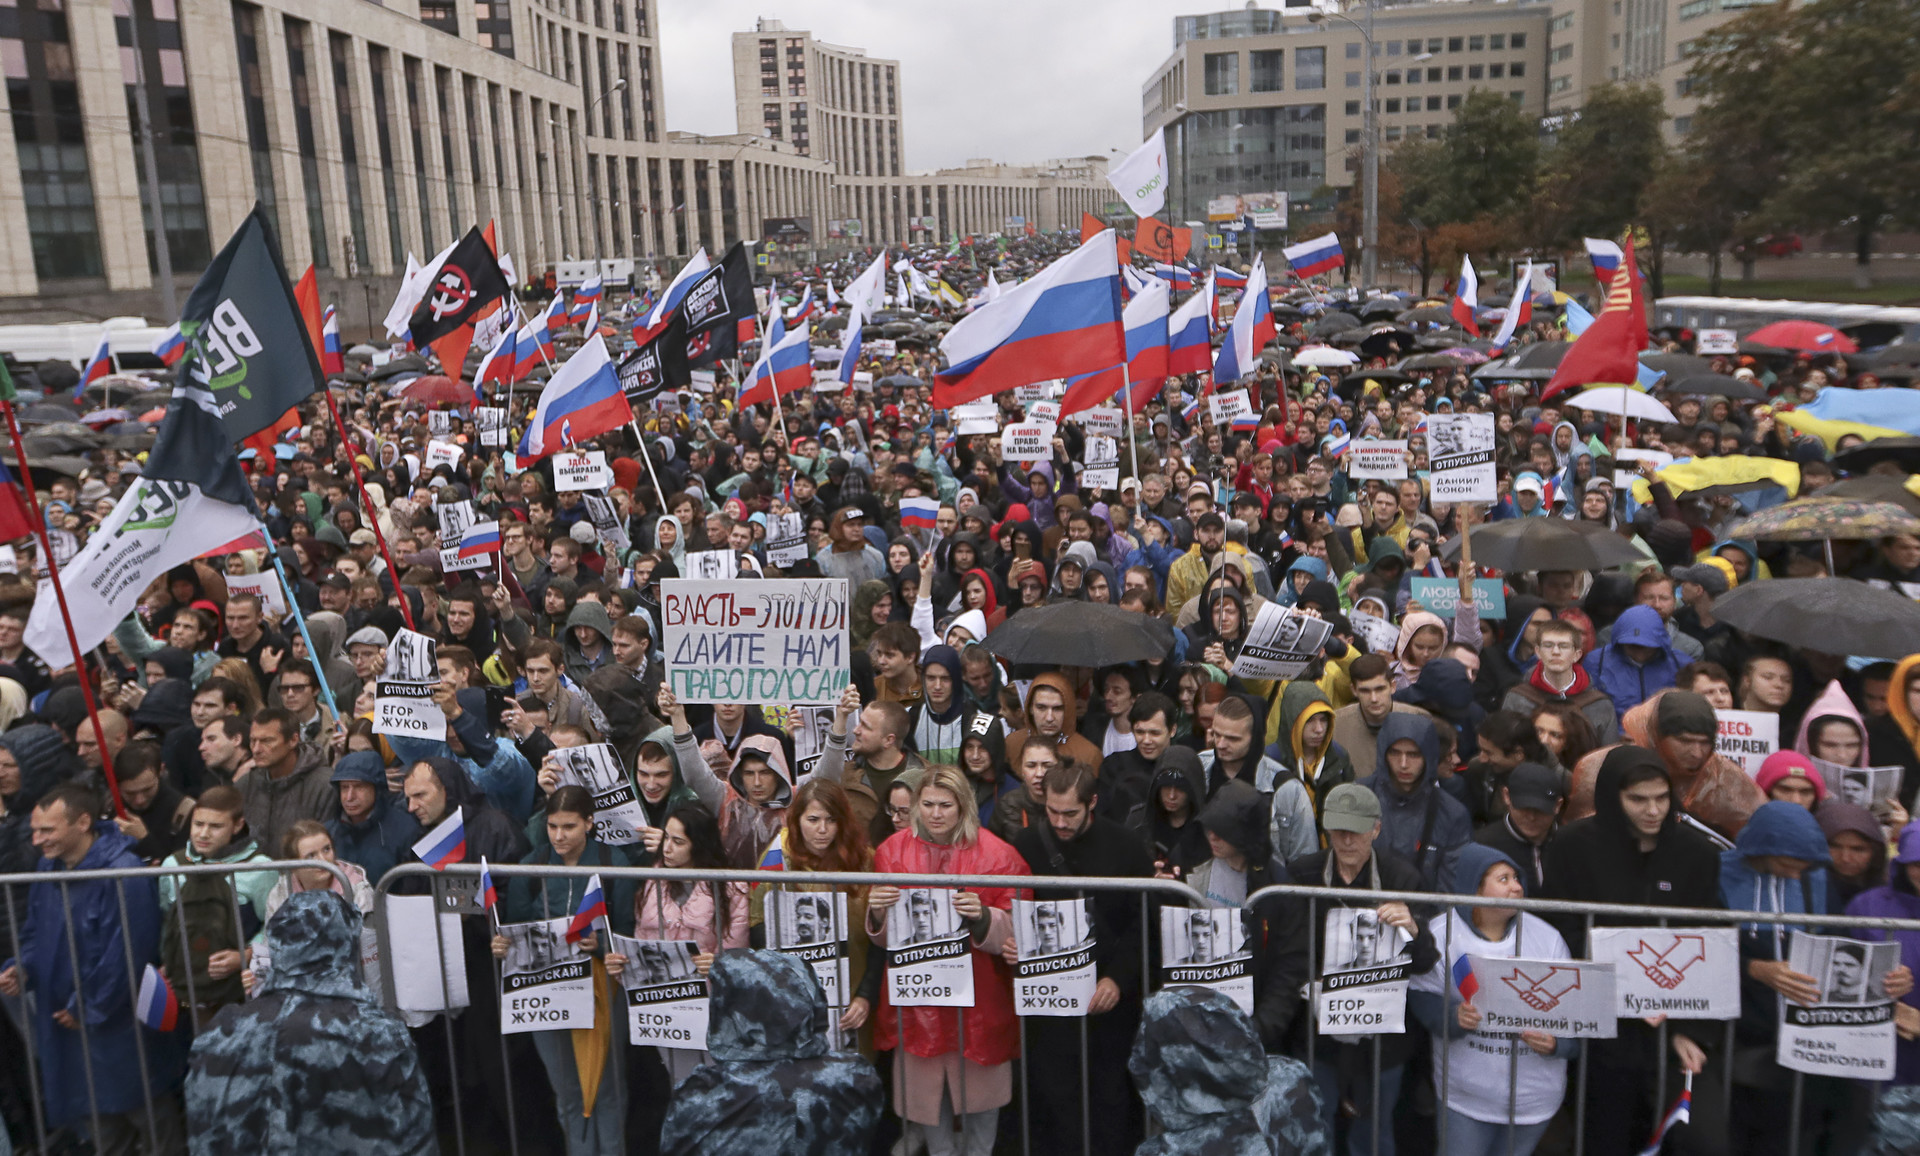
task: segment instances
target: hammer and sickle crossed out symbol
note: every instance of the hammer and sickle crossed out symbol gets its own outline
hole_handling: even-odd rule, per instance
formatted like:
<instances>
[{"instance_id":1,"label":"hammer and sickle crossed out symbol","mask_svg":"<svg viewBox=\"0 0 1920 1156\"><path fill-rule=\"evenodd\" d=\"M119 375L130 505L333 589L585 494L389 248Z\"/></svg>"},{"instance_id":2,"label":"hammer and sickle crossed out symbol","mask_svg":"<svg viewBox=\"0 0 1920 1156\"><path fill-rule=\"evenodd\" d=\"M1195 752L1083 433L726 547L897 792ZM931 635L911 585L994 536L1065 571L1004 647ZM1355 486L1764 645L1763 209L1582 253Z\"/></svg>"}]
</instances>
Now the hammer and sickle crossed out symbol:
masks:
<instances>
[{"instance_id":1,"label":"hammer and sickle crossed out symbol","mask_svg":"<svg viewBox=\"0 0 1920 1156\"><path fill-rule=\"evenodd\" d=\"M462 310L474 295L469 281L464 271L454 266L446 266L436 279L428 304L435 321L440 321Z\"/></svg>"},{"instance_id":2,"label":"hammer and sickle crossed out symbol","mask_svg":"<svg viewBox=\"0 0 1920 1156\"><path fill-rule=\"evenodd\" d=\"M1581 984L1580 971L1576 968L1553 966L1544 977L1536 978L1517 967L1503 980L1526 1004L1541 1012L1551 1011L1570 991L1578 990Z\"/></svg>"},{"instance_id":3,"label":"hammer and sickle crossed out symbol","mask_svg":"<svg viewBox=\"0 0 1920 1156\"><path fill-rule=\"evenodd\" d=\"M1657 952L1644 940L1626 954L1642 969L1649 979L1661 988L1671 990L1683 981L1686 971L1705 956L1704 937L1697 935L1678 935L1665 952Z\"/></svg>"}]
</instances>

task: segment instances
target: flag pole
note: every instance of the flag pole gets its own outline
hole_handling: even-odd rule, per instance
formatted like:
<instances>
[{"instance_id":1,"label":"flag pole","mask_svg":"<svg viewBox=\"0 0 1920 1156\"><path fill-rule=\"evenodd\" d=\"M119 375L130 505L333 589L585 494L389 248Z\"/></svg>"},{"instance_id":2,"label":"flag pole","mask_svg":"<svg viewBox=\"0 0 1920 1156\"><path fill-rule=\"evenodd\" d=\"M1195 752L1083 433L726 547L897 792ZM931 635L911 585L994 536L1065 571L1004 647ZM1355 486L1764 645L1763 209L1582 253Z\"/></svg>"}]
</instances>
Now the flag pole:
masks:
<instances>
[{"instance_id":1,"label":"flag pole","mask_svg":"<svg viewBox=\"0 0 1920 1156\"><path fill-rule=\"evenodd\" d=\"M122 818L128 817L99 714L99 710L78 641L53 552L43 512L39 504L12 399L6 399L0 406L4 406L11 439L19 465L20 481L34 519L35 533L47 564L50 581L58 601L81 691L100 754L103 772L117 815Z\"/></svg>"},{"instance_id":2,"label":"flag pole","mask_svg":"<svg viewBox=\"0 0 1920 1156\"><path fill-rule=\"evenodd\" d=\"M372 530L391 575L403 617L409 630L416 630L409 601L400 590L400 574L394 561L367 492L355 449L356 445L349 434L329 387L323 387L321 391L325 396L327 404L343 443L362 503L367 512L367 524ZM313 650L309 642L310 655Z\"/></svg>"},{"instance_id":3,"label":"flag pole","mask_svg":"<svg viewBox=\"0 0 1920 1156\"><path fill-rule=\"evenodd\" d=\"M306 647L322 698L337 723L341 721L340 713L324 670L321 659L311 638L306 620L296 598L294 585L289 579L277 547L270 544L268 552L281 581L301 637Z\"/></svg>"},{"instance_id":4,"label":"flag pole","mask_svg":"<svg viewBox=\"0 0 1920 1156\"><path fill-rule=\"evenodd\" d=\"M1138 460L1137 439L1133 423L1133 408L1131 399L1130 368L1124 360L1122 364L1123 382L1122 394L1125 411L1125 434L1131 455L1132 472L1135 483L1135 499L1134 508L1135 534L1143 548L1145 544L1140 475Z\"/></svg>"}]
</instances>

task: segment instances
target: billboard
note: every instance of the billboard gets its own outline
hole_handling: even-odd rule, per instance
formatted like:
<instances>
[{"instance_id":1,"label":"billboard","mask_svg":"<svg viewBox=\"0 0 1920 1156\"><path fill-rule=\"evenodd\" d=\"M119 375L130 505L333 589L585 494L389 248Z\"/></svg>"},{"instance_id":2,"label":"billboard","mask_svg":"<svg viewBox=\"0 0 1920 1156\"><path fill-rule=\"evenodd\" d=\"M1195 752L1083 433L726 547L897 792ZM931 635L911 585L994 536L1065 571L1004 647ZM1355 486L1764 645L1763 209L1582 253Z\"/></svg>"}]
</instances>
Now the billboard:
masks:
<instances>
[{"instance_id":1,"label":"billboard","mask_svg":"<svg viewBox=\"0 0 1920 1156\"><path fill-rule=\"evenodd\" d=\"M828 223L828 237L833 238L858 238L863 235L861 219L831 219Z\"/></svg>"},{"instance_id":2,"label":"billboard","mask_svg":"<svg viewBox=\"0 0 1920 1156\"><path fill-rule=\"evenodd\" d=\"M804 217L763 218L762 237L770 241L784 243L798 243L810 240L812 231L810 218Z\"/></svg>"},{"instance_id":3,"label":"billboard","mask_svg":"<svg viewBox=\"0 0 1920 1156\"><path fill-rule=\"evenodd\" d=\"M1217 223L1231 222L1241 227L1256 229L1283 229L1287 227L1288 198L1285 192L1229 194L1211 197L1207 205L1208 222Z\"/></svg>"}]
</instances>

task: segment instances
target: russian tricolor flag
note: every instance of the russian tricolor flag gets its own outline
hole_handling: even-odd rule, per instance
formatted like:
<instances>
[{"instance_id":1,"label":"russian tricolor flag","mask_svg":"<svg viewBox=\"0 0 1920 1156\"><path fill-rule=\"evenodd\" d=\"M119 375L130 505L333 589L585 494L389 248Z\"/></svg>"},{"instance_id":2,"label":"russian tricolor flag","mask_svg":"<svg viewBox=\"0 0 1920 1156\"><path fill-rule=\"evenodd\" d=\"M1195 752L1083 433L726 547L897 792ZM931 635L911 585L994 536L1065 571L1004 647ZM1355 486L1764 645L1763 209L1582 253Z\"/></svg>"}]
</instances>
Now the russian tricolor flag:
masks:
<instances>
[{"instance_id":1,"label":"russian tricolor flag","mask_svg":"<svg viewBox=\"0 0 1920 1156\"><path fill-rule=\"evenodd\" d=\"M808 284L800 301L788 318L789 324L796 324L803 321L817 311L818 303L814 296L812 286Z\"/></svg>"},{"instance_id":2,"label":"russian tricolor flag","mask_svg":"<svg viewBox=\"0 0 1920 1156\"><path fill-rule=\"evenodd\" d=\"M476 368L473 380L476 399L482 396L481 386L489 382L509 384L518 379L516 375L516 355L518 335L513 328L509 327L502 331L495 343Z\"/></svg>"},{"instance_id":3,"label":"russian tricolor flag","mask_svg":"<svg viewBox=\"0 0 1920 1156\"><path fill-rule=\"evenodd\" d=\"M1344 254L1335 232L1284 248L1282 252L1290 267L1294 276L1302 279L1345 266Z\"/></svg>"},{"instance_id":4,"label":"russian tricolor flag","mask_svg":"<svg viewBox=\"0 0 1920 1156\"><path fill-rule=\"evenodd\" d=\"M1504 348L1520 327L1531 323L1532 307L1530 296L1533 263L1529 259L1524 273L1516 280L1513 295L1505 317L1491 341L1495 349Z\"/></svg>"},{"instance_id":5,"label":"russian tricolor flag","mask_svg":"<svg viewBox=\"0 0 1920 1156\"><path fill-rule=\"evenodd\" d=\"M568 323L587 320L592 310L603 294L603 280L598 274L584 281L575 289L571 306L568 312Z\"/></svg>"},{"instance_id":6,"label":"russian tricolor flag","mask_svg":"<svg viewBox=\"0 0 1920 1156\"><path fill-rule=\"evenodd\" d=\"M1156 261L1153 267L1153 275L1168 283L1173 291L1191 291L1194 286L1194 270L1181 265Z\"/></svg>"},{"instance_id":7,"label":"russian tricolor flag","mask_svg":"<svg viewBox=\"0 0 1920 1156\"><path fill-rule=\"evenodd\" d=\"M1192 296L1171 315L1167 325L1168 337L1167 371L1171 376L1205 372L1210 367L1212 359L1209 305L1213 296L1212 291Z\"/></svg>"},{"instance_id":8,"label":"russian tricolor flag","mask_svg":"<svg viewBox=\"0 0 1920 1156\"><path fill-rule=\"evenodd\" d=\"M103 334L96 351L85 367L73 392L73 398L80 399L87 385L113 373L112 355L108 336Z\"/></svg>"},{"instance_id":9,"label":"russian tricolor flag","mask_svg":"<svg viewBox=\"0 0 1920 1156\"><path fill-rule=\"evenodd\" d=\"M636 345L644 344L664 330L673 311L677 309L693 282L710 270L712 264L702 246L668 285L658 300L633 326L632 336Z\"/></svg>"},{"instance_id":10,"label":"russian tricolor flag","mask_svg":"<svg viewBox=\"0 0 1920 1156\"><path fill-rule=\"evenodd\" d=\"M501 549L501 538L498 520L474 523L463 530L456 555L461 559L488 556L499 553Z\"/></svg>"},{"instance_id":11,"label":"russian tricolor flag","mask_svg":"<svg viewBox=\"0 0 1920 1156\"><path fill-rule=\"evenodd\" d=\"M1619 268L1623 259L1623 252L1619 244L1612 240L1589 238L1582 238L1596 278L1603 291L1610 285L1613 275Z\"/></svg>"},{"instance_id":12,"label":"russian tricolor flag","mask_svg":"<svg viewBox=\"0 0 1920 1156\"><path fill-rule=\"evenodd\" d=\"M322 329L322 346L320 352L320 358L323 374L334 375L344 372L344 360L336 307L329 305L324 311Z\"/></svg>"},{"instance_id":13,"label":"russian tricolor flag","mask_svg":"<svg viewBox=\"0 0 1920 1156\"><path fill-rule=\"evenodd\" d=\"M556 297L552 305L534 323L531 334L534 355L550 362L555 354L553 332L557 317L563 312L560 298ZM517 348L516 355L518 361L519 353Z\"/></svg>"},{"instance_id":14,"label":"russian tricolor flag","mask_svg":"<svg viewBox=\"0 0 1920 1156\"><path fill-rule=\"evenodd\" d=\"M1453 980L1464 1002L1471 1003L1478 990L1478 983L1472 969L1470 956L1463 954L1456 958L1451 970Z\"/></svg>"},{"instance_id":15,"label":"russian tricolor flag","mask_svg":"<svg viewBox=\"0 0 1920 1156\"><path fill-rule=\"evenodd\" d=\"M498 903L498 896L487 859L483 856L481 860L481 868L480 883L476 899L477 904L484 910L492 910Z\"/></svg>"},{"instance_id":16,"label":"russian tricolor flag","mask_svg":"<svg viewBox=\"0 0 1920 1156\"><path fill-rule=\"evenodd\" d=\"M1690 1114L1692 1073L1685 1073L1685 1086L1681 1094L1661 1121L1648 1145L1640 1152L1638 1156L1658 1156L1668 1134L1673 1127L1681 1123L1690 1123Z\"/></svg>"},{"instance_id":17,"label":"russian tricolor flag","mask_svg":"<svg viewBox=\"0 0 1920 1156\"><path fill-rule=\"evenodd\" d=\"M171 367L177 364L186 353L186 340L177 321L166 330L160 339L152 348L152 352L163 361L166 366Z\"/></svg>"},{"instance_id":18,"label":"russian tricolor flag","mask_svg":"<svg viewBox=\"0 0 1920 1156\"><path fill-rule=\"evenodd\" d=\"M738 406L744 407L774 400L806 388L812 381L812 372L808 325L802 324L791 332L787 332L782 321L776 316L761 356L748 375L748 386L738 397Z\"/></svg>"},{"instance_id":19,"label":"russian tricolor flag","mask_svg":"<svg viewBox=\"0 0 1920 1156\"><path fill-rule=\"evenodd\" d=\"M1258 354L1275 335L1263 258L1257 254L1241 301L1214 364L1213 384L1216 388L1232 384L1253 373L1257 365Z\"/></svg>"},{"instance_id":20,"label":"russian tricolor flag","mask_svg":"<svg viewBox=\"0 0 1920 1156\"><path fill-rule=\"evenodd\" d=\"M457 806L451 814L414 844L412 848L420 860L437 870L464 860L466 849L463 815Z\"/></svg>"},{"instance_id":21,"label":"russian tricolor flag","mask_svg":"<svg viewBox=\"0 0 1920 1156\"><path fill-rule=\"evenodd\" d=\"M591 333L585 344L554 373L543 389L533 420L524 434L517 453L523 461L537 459L621 427L633 420L631 408L621 387L603 337Z\"/></svg>"},{"instance_id":22,"label":"russian tricolor flag","mask_svg":"<svg viewBox=\"0 0 1920 1156\"><path fill-rule=\"evenodd\" d=\"M1097 406L1115 395L1129 382L1132 390L1125 404L1136 411L1160 390L1168 374L1168 311L1170 288L1166 282L1152 281L1127 303L1123 315L1126 333L1127 363L1124 379L1119 365L1070 380L1060 408L1063 417Z\"/></svg>"},{"instance_id":23,"label":"russian tricolor flag","mask_svg":"<svg viewBox=\"0 0 1920 1156\"><path fill-rule=\"evenodd\" d=\"M136 1000L136 1014L140 1022L155 1032L173 1032L177 1026L179 1014L179 1003L173 990L163 974L151 964L146 964Z\"/></svg>"},{"instance_id":24,"label":"russian tricolor flag","mask_svg":"<svg viewBox=\"0 0 1920 1156\"><path fill-rule=\"evenodd\" d=\"M551 338L545 327L546 318L543 314L522 324L514 337L513 366L513 381L525 380L533 368L541 363L543 336L547 350L551 350Z\"/></svg>"},{"instance_id":25,"label":"russian tricolor flag","mask_svg":"<svg viewBox=\"0 0 1920 1156\"><path fill-rule=\"evenodd\" d=\"M1229 426L1233 431L1252 432L1258 429L1261 419L1258 414L1243 414L1233 418Z\"/></svg>"},{"instance_id":26,"label":"russian tricolor flag","mask_svg":"<svg viewBox=\"0 0 1920 1156\"><path fill-rule=\"evenodd\" d=\"M570 944L577 943L591 933L596 922L607 918L608 910L599 875L595 873L589 880L586 890L576 911L573 915L565 934L565 940Z\"/></svg>"},{"instance_id":27,"label":"russian tricolor flag","mask_svg":"<svg viewBox=\"0 0 1920 1156\"><path fill-rule=\"evenodd\" d=\"M1450 305L1450 313L1465 331L1476 338L1480 336L1476 315L1478 305L1477 298L1478 280L1469 255L1463 255L1462 272Z\"/></svg>"},{"instance_id":28,"label":"russian tricolor flag","mask_svg":"<svg viewBox=\"0 0 1920 1156\"><path fill-rule=\"evenodd\" d=\"M932 498L920 497L906 497L899 500L900 523L903 529L935 529L937 525L938 502Z\"/></svg>"},{"instance_id":29,"label":"russian tricolor flag","mask_svg":"<svg viewBox=\"0 0 1920 1156\"><path fill-rule=\"evenodd\" d=\"M1247 284L1248 276L1225 267L1215 266L1212 271L1212 275L1218 287L1233 288L1241 288Z\"/></svg>"},{"instance_id":30,"label":"russian tricolor flag","mask_svg":"<svg viewBox=\"0 0 1920 1156\"><path fill-rule=\"evenodd\" d=\"M940 341L950 367L935 375L934 407L943 409L1024 385L1056 378L1068 378L1118 364L1127 359L1117 253L1114 232L1106 229L1069 254L962 319Z\"/></svg>"}]
</instances>

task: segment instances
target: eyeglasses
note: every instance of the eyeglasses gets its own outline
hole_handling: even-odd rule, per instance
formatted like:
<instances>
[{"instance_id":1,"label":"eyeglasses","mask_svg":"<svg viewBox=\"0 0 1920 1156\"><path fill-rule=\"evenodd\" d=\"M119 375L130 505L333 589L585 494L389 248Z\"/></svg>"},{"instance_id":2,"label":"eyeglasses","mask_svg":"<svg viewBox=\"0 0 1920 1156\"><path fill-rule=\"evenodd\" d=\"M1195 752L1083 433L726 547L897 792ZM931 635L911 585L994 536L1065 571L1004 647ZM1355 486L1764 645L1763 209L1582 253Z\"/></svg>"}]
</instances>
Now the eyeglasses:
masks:
<instances>
[{"instance_id":1,"label":"eyeglasses","mask_svg":"<svg viewBox=\"0 0 1920 1156\"><path fill-rule=\"evenodd\" d=\"M886 807L886 811L890 818L895 819L902 819L909 816L911 808L906 806L894 806L890 805Z\"/></svg>"},{"instance_id":2,"label":"eyeglasses","mask_svg":"<svg viewBox=\"0 0 1920 1156\"><path fill-rule=\"evenodd\" d=\"M1542 652L1555 652L1572 651L1578 649L1575 643L1563 640L1544 640L1536 644L1536 650Z\"/></svg>"}]
</instances>

